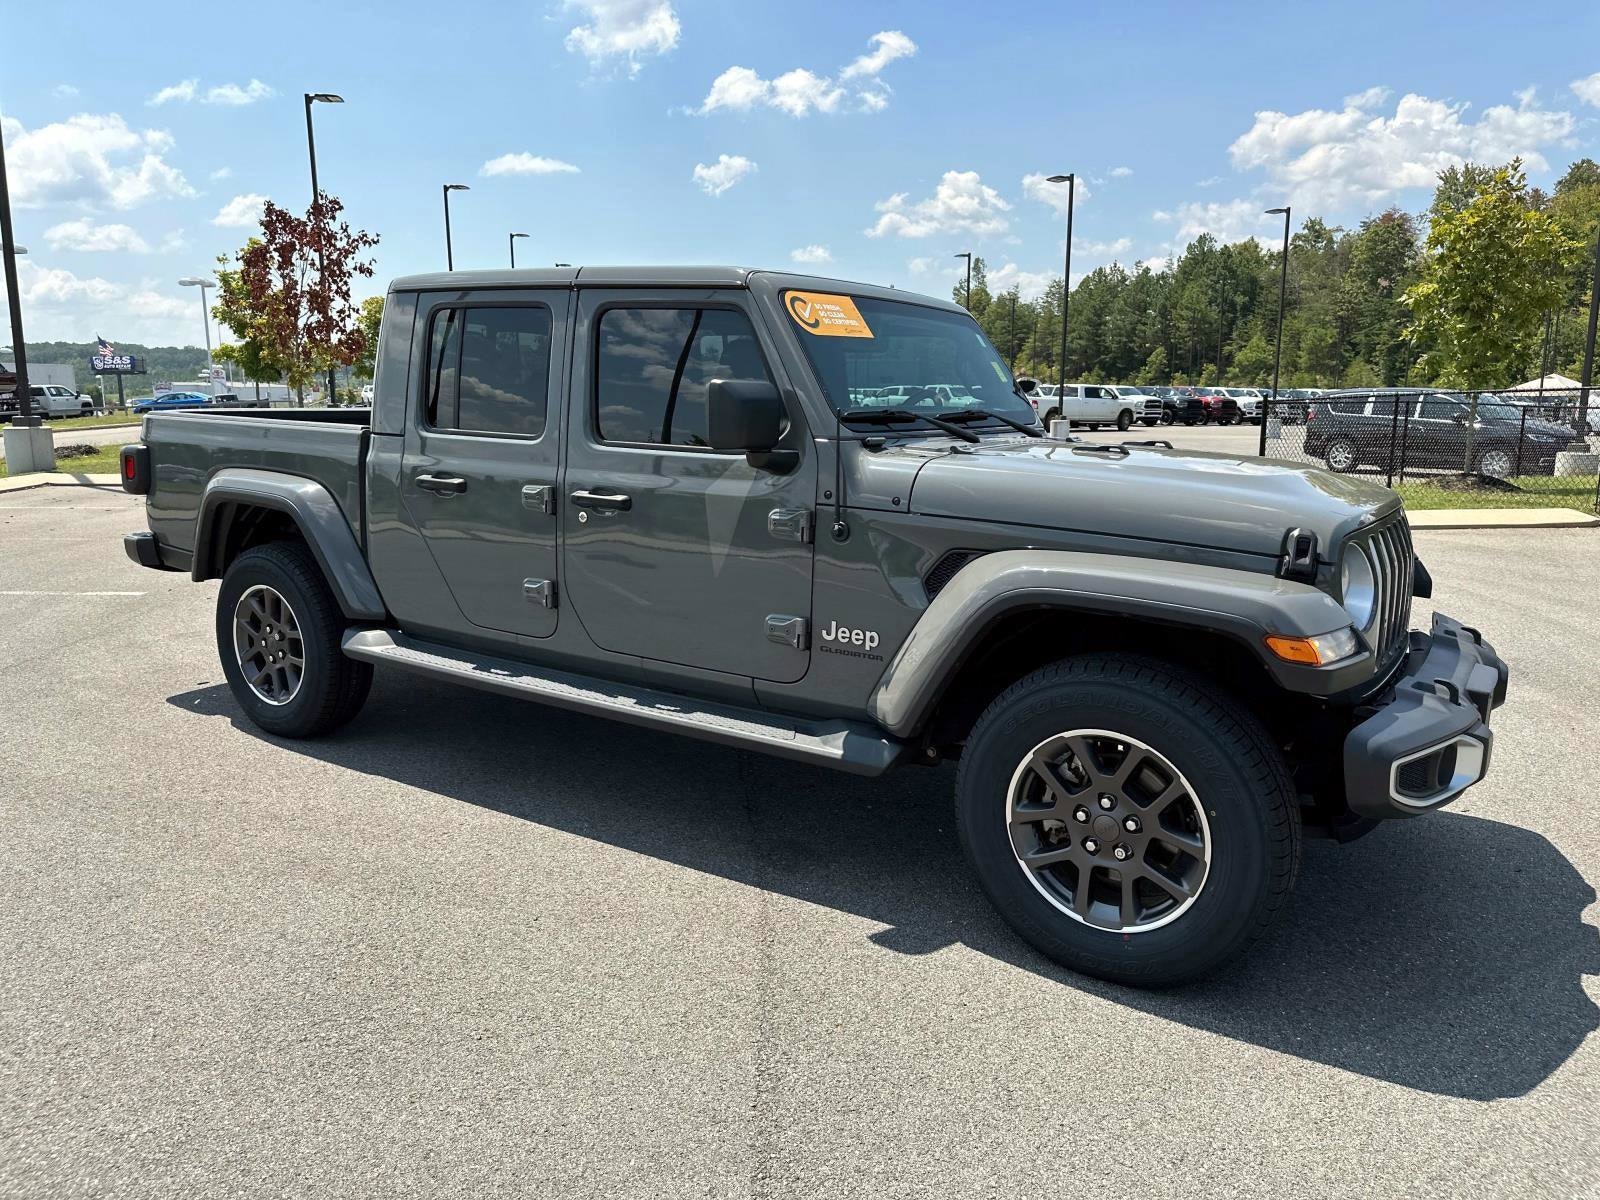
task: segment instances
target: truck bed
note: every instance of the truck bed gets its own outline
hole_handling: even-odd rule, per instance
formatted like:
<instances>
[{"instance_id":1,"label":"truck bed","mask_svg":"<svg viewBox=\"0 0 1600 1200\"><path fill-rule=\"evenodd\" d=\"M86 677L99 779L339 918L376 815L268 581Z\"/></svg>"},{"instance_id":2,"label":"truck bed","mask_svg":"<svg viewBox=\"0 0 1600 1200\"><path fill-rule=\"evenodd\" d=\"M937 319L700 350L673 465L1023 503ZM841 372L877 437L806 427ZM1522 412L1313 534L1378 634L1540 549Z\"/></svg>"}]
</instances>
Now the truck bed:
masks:
<instances>
[{"instance_id":1,"label":"truck bed","mask_svg":"<svg viewBox=\"0 0 1600 1200\"><path fill-rule=\"evenodd\" d=\"M363 470L369 436L371 409L260 409L190 410L145 415L142 439L150 449L154 485L148 497L149 526L163 545L192 555L200 504L206 485L217 472L232 468L265 469L316 480L332 495L357 538L361 540Z\"/></svg>"}]
</instances>

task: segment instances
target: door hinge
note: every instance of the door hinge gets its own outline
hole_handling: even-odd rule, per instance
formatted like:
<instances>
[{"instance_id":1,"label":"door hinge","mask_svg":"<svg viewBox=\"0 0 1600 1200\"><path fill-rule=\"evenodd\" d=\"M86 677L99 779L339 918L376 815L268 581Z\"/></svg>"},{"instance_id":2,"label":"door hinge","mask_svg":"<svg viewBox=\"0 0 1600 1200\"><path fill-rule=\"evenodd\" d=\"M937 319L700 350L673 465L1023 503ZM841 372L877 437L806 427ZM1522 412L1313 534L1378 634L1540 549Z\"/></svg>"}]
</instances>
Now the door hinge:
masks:
<instances>
[{"instance_id":1,"label":"door hinge","mask_svg":"<svg viewBox=\"0 0 1600 1200\"><path fill-rule=\"evenodd\" d=\"M522 503L524 507L548 515L555 514L555 494L553 485L524 485L521 490Z\"/></svg>"},{"instance_id":2,"label":"door hinge","mask_svg":"<svg viewBox=\"0 0 1600 1200\"><path fill-rule=\"evenodd\" d=\"M799 509L780 508L769 511L767 524L770 535L776 538L804 543L811 543L813 529L812 514L809 509Z\"/></svg>"},{"instance_id":3,"label":"door hinge","mask_svg":"<svg viewBox=\"0 0 1600 1200\"><path fill-rule=\"evenodd\" d=\"M772 642L787 645L797 650L806 650L808 646L808 622L804 617L783 615L769 615L766 619L767 639Z\"/></svg>"},{"instance_id":4,"label":"door hinge","mask_svg":"<svg viewBox=\"0 0 1600 1200\"><path fill-rule=\"evenodd\" d=\"M555 581L544 579L525 579L523 585L524 599L548 609L557 607L557 589Z\"/></svg>"}]
</instances>

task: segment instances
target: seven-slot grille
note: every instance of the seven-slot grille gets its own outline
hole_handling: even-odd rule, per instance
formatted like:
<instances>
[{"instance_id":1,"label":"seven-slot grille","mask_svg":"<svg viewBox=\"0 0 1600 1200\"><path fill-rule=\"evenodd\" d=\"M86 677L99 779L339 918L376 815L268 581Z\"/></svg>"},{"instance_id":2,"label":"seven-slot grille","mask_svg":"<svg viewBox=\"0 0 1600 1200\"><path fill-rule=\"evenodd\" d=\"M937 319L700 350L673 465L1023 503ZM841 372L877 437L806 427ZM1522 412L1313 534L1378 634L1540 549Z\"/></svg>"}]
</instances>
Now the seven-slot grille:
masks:
<instances>
[{"instance_id":1,"label":"seven-slot grille","mask_svg":"<svg viewBox=\"0 0 1600 1200\"><path fill-rule=\"evenodd\" d=\"M1366 552L1374 573L1375 591L1375 617L1369 632L1365 631L1380 662L1387 662L1407 642L1414 577L1413 550L1409 527L1403 513L1359 538L1358 543Z\"/></svg>"}]
</instances>

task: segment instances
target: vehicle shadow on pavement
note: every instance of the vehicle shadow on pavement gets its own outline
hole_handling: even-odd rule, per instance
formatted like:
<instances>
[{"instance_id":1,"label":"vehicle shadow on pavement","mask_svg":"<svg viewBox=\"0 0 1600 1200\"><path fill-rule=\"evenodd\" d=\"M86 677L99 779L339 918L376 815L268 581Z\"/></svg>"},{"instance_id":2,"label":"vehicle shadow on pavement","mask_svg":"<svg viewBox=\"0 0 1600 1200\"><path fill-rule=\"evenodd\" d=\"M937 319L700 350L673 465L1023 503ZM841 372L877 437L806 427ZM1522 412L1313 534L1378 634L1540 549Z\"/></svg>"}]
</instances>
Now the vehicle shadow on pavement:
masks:
<instances>
[{"instance_id":1,"label":"vehicle shadow on pavement","mask_svg":"<svg viewBox=\"0 0 1600 1200\"><path fill-rule=\"evenodd\" d=\"M1348 846L1310 841L1291 909L1253 953L1212 979L1167 992L1141 992L1088 979L1049 963L1014 935L991 910L960 855L953 827L953 770L913 768L870 780L382 671L365 710L345 731L325 740L290 742L266 736L245 720L224 685L173 695L168 702L189 714L229 719L235 728L294 753L882 923L872 942L890 951L922 955L957 943L1093 995L1195 1028L1422 1091L1483 1101L1526 1094L1550 1076L1600 1024L1600 1012L1583 990L1583 976L1600 973L1600 932L1581 920L1596 892L1548 839L1510 824L1454 813L1389 825Z\"/></svg>"}]
</instances>

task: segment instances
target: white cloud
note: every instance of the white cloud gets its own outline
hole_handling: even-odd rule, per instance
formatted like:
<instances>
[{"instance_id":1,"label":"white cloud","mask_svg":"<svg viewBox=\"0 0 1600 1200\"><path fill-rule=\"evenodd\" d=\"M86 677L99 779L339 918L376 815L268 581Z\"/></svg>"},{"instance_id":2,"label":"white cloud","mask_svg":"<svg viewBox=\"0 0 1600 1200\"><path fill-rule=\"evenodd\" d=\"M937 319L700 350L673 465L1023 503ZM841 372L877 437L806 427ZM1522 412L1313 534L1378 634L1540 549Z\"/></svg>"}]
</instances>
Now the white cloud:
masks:
<instances>
[{"instance_id":1,"label":"white cloud","mask_svg":"<svg viewBox=\"0 0 1600 1200\"><path fill-rule=\"evenodd\" d=\"M874 206L881 215L866 234L871 237L890 235L913 238L927 237L935 234L964 232L980 237L1005 233L1010 223L1003 214L1012 207L996 190L982 183L977 172L946 171L931 197L909 204L906 193L898 193Z\"/></svg>"},{"instance_id":2,"label":"white cloud","mask_svg":"<svg viewBox=\"0 0 1600 1200\"><path fill-rule=\"evenodd\" d=\"M125 251L135 253L147 253L151 247L136 231L126 224L96 224L86 218L56 224L44 232L44 239L52 249L91 252L108 252Z\"/></svg>"},{"instance_id":3,"label":"white cloud","mask_svg":"<svg viewBox=\"0 0 1600 1200\"><path fill-rule=\"evenodd\" d=\"M695 165L692 174L693 179L708 195L719 196L739 182L747 175L758 170L758 165L742 155L720 154L716 163L708 165L703 163Z\"/></svg>"},{"instance_id":4,"label":"white cloud","mask_svg":"<svg viewBox=\"0 0 1600 1200\"><path fill-rule=\"evenodd\" d=\"M173 101L185 103L192 101L197 94L198 80L192 78L162 88L148 98L147 103L156 107Z\"/></svg>"},{"instance_id":5,"label":"white cloud","mask_svg":"<svg viewBox=\"0 0 1600 1200\"><path fill-rule=\"evenodd\" d=\"M1589 76L1573 81L1570 85L1571 90L1581 102L1593 106L1600 107L1600 71Z\"/></svg>"},{"instance_id":6,"label":"white cloud","mask_svg":"<svg viewBox=\"0 0 1600 1200\"><path fill-rule=\"evenodd\" d=\"M1474 122L1468 115L1469 106L1408 94L1399 99L1392 116L1377 111L1388 99L1388 89L1374 88L1347 97L1340 111L1312 109L1291 115L1273 111L1257 112L1253 126L1230 145L1229 155L1239 170L1263 169L1269 182L1293 204L1321 211L1353 204L1376 204L1403 190L1432 187L1439 171L1467 160L1498 164L1520 156L1533 171L1548 167L1540 148L1567 144L1577 124L1569 112L1540 109L1530 91L1522 92L1517 106L1492 105Z\"/></svg>"},{"instance_id":7,"label":"white cloud","mask_svg":"<svg viewBox=\"0 0 1600 1200\"><path fill-rule=\"evenodd\" d=\"M805 68L796 68L768 80L750 67L733 65L716 77L700 106L692 111L704 115L718 110L747 111L760 105L775 108L797 118L814 112L831 113L841 111L851 97L860 111L877 112L888 106L890 89L878 76L889 63L916 53L916 44L900 31L883 31L870 38L872 49L843 68L836 77L829 78Z\"/></svg>"},{"instance_id":8,"label":"white cloud","mask_svg":"<svg viewBox=\"0 0 1600 1200\"><path fill-rule=\"evenodd\" d=\"M565 8L579 12L588 21L571 29L564 40L568 51L584 54L595 66L611 59L625 59L630 74L637 74L642 67L641 56L666 54L677 46L681 27L670 0L567 0Z\"/></svg>"},{"instance_id":9,"label":"white cloud","mask_svg":"<svg viewBox=\"0 0 1600 1200\"><path fill-rule=\"evenodd\" d=\"M195 301L192 296L164 281L148 279L136 284L120 284L98 277L81 278L68 270L43 266L30 257L18 259L19 285L31 339L85 342L100 332L115 340L157 344L197 345L201 339Z\"/></svg>"},{"instance_id":10,"label":"white cloud","mask_svg":"<svg viewBox=\"0 0 1600 1200\"><path fill-rule=\"evenodd\" d=\"M479 172L484 176L515 175L536 175L562 173L578 173L580 169L576 165L557 159L540 156L524 152L503 154L484 163Z\"/></svg>"},{"instance_id":11,"label":"white cloud","mask_svg":"<svg viewBox=\"0 0 1600 1200\"><path fill-rule=\"evenodd\" d=\"M1048 271L1038 272L1024 271L1014 263L1008 262L996 269L990 269L987 273L987 285L992 296L1007 292L1015 285L1019 287L1019 298L1024 301L1033 301L1040 297L1051 282L1059 278L1057 274Z\"/></svg>"},{"instance_id":12,"label":"white cloud","mask_svg":"<svg viewBox=\"0 0 1600 1200\"><path fill-rule=\"evenodd\" d=\"M1156 255L1139 260L1154 273L1160 273L1166 270L1171 262L1170 256Z\"/></svg>"},{"instance_id":13,"label":"white cloud","mask_svg":"<svg viewBox=\"0 0 1600 1200\"><path fill-rule=\"evenodd\" d=\"M811 244L791 251L790 257L792 261L799 264L816 265L831 263L833 259L828 248L820 244Z\"/></svg>"},{"instance_id":14,"label":"white cloud","mask_svg":"<svg viewBox=\"0 0 1600 1200\"><path fill-rule=\"evenodd\" d=\"M1125 253L1133 245L1130 237L1121 237L1108 242L1086 241L1077 244L1075 248L1091 256L1114 257Z\"/></svg>"},{"instance_id":15,"label":"white cloud","mask_svg":"<svg viewBox=\"0 0 1600 1200\"><path fill-rule=\"evenodd\" d=\"M63 82L54 86L51 93L58 98L69 99L75 98L80 94L80 90L77 86Z\"/></svg>"},{"instance_id":16,"label":"white cloud","mask_svg":"<svg viewBox=\"0 0 1600 1200\"><path fill-rule=\"evenodd\" d=\"M225 228L248 228L259 224L267 197L261 194L251 193L236 196L226 203L212 219L210 224Z\"/></svg>"},{"instance_id":17,"label":"white cloud","mask_svg":"<svg viewBox=\"0 0 1600 1200\"><path fill-rule=\"evenodd\" d=\"M81 114L30 131L7 117L4 122L13 203L22 208L71 205L88 210L104 206L126 209L153 198L168 196L190 197L195 193L181 172L163 158L174 147L170 135L156 130L133 131L118 114Z\"/></svg>"},{"instance_id":18,"label":"white cloud","mask_svg":"<svg viewBox=\"0 0 1600 1200\"><path fill-rule=\"evenodd\" d=\"M877 77L890 62L914 55L917 50L916 44L901 31L881 31L868 40L873 47L870 52L857 58L840 72L839 79L846 80L863 77Z\"/></svg>"},{"instance_id":19,"label":"white cloud","mask_svg":"<svg viewBox=\"0 0 1600 1200\"><path fill-rule=\"evenodd\" d=\"M1111 169L1109 173L1112 178L1124 178L1130 176L1134 173L1132 168L1125 166L1118 166Z\"/></svg>"},{"instance_id":20,"label":"white cloud","mask_svg":"<svg viewBox=\"0 0 1600 1200\"><path fill-rule=\"evenodd\" d=\"M1067 210L1069 185L1065 183L1057 184L1048 182L1048 177L1039 173L1033 173L1022 177L1023 192L1028 198L1047 204L1064 216ZM1084 202L1093 193L1080 176L1072 186L1074 192L1073 205Z\"/></svg>"},{"instance_id":21,"label":"white cloud","mask_svg":"<svg viewBox=\"0 0 1600 1200\"><path fill-rule=\"evenodd\" d=\"M232 168L225 166L212 171L207 178L213 182L226 180L232 176Z\"/></svg>"},{"instance_id":22,"label":"white cloud","mask_svg":"<svg viewBox=\"0 0 1600 1200\"><path fill-rule=\"evenodd\" d=\"M189 103L198 99L204 104L227 106L244 106L276 95L275 90L258 79L252 78L243 86L230 82L212 86L202 94L197 78L190 78L162 88L148 98L147 104L158 106L172 102Z\"/></svg>"},{"instance_id":23,"label":"white cloud","mask_svg":"<svg viewBox=\"0 0 1600 1200\"><path fill-rule=\"evenodd\" d=\"M1200 188L1209 188L1214 186L1222 181L1222 177L1213 175L1201 180L1197 181L1196 186Z\"/></svg>"},{"instance_id":24,"label":"white cloud","mask_svg":"<svg viewBox=\"0 0 1600 1200\"><path fill-rule=\"evenodd\" d=\"M211 87L205 94L204 103L216 105L233 106L242 106L273 97L276 91L258 79L252 78L247 85L242 87L231 82Z\"/></svg>"},{"instance_id":25,"label":"white cloud","mask_svg":"<svg viewBox=\"0 0 1600 1200\"><path fill-rule=\"evenodd\" d=\"M1276 244L1269 229L1262 228L1270 218L1266 217L1259 202L1241 198L1229 201L1185 202L1172 211L1156 211L1151 218L1162 223L1176 222L1178 240L1186 241L1208 232L1223 243L1233 243L1253 237L1266 248Z\"/></svg>"}]
</instances>

